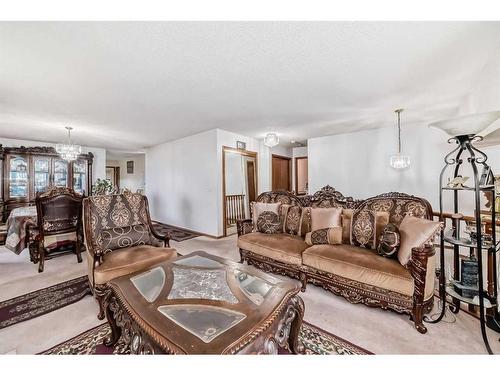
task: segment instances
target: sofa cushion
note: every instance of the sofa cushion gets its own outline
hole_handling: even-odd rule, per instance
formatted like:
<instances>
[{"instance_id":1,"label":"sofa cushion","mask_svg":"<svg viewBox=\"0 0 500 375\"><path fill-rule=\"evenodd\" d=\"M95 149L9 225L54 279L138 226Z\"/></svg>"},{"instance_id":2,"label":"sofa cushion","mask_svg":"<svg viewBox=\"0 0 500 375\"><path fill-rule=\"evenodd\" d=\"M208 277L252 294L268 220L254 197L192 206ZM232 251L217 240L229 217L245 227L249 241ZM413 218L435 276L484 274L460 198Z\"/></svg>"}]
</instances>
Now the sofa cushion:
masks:
<instances>
[{"instance_id":1,"label":"sofa cushion","mask_svg":"<svg viewBox=\"0 0 500 375\"><path fill-rule=\"evenodd\" d=\"M342 208L312 208L310 213L311 219L311 231L315 231L319 229L337 227L341 227L341 222Z\"/></svg>"},{"instance_id":2,"label":"sofa cushion","mask_svg":"<svg viewBox=\"0 0 500 375\"><path fill-rule=\"evenodd\" d=\"M104 284L113 279L118 277L136 272L177 256L176 249L155 247L148 245L139 245L139 246L116 250L105 254L103 263L95 268L94 272L95 284Z\"/></svg>"},{"instance_id":3,"label":"sofa cushion","mask_svg":"<svg viewBox=\"0 0 500 375\"><path fill-rule=\"evenodd\" d=\"M283 232L289 234L302 236L303 234L301 230L302 219L302 215L303 211L302 207L295 205L286 205L281 205L281 212L283 220Z\"/></svg>"},{"instance_id":4,"label":"sofa cushion","mask_svg":"<svg viewBox=\"0 0 500 375\"><path fill-rule=\"evenodd\" d=\"M413 296L414 284L413 279L409 271L405 268L395 259L385 258L378 255L376 251L342 244L343 245L315 245L305 250L302 255L304 265L322 271L330 273L346 278L409 296Z\"/></svg>"},{"instance_id":5,"label":"sofa cushion","mask_svg":"<svg viewBox=\"0 0 500 375\"><path fill-rule=\"evenodd\" d=\"M389 212L378 212L365 209L354 210L351 221L351 245L363 247L372 249L376 249L379 237L384 227L389 221Z\"/></svg>"},{"instance_id":6,"label":"sofa cushion","mask_svg":"<svg viewBox=\"0 0 500 375\"><path fill-rule=\"evenodd\" d=\"M406 216L402 221L399 227L400 237L400 247L397 254L398 261L404 266L407 267L411 259L412 251L413 248L420 247L433 242L435 236L442 226L440 222L433 221L411 216Z\"/></svg>"},{"instance_id":7,"label":"sofa cushion","mask_svg":"<svg viewBox=\"0 0 500 375\"><path fill-rule=\"evenodd\" d=\"M116 227L109 229L104 229L99 233L98 243L100 243L103 248L112 250L143 245L152 245L151 240L149 225L145 224L137 224L135 225L120 227Z\"/></svg>"},{"instance_id":8,"label":"sofa cushion","mask_svg":"<svg viewBox=\"0 0 500 375\"><path fill-rule=\"evenodd\" d=\"M47 252L49 252L59 248L63 246L67 246L76 243L77 239L76 232L70 232L68 233L60 234L44 236L44 246Z\"/></svg>"},{"instance_id":9,"label":"sofa cushion","mask_svg":"<svg viewBox=\"0 0 500 375\"><path fill-rule=\"evenodd\" d=\"M389 223L384 228L380 237L379 243L377 247L378 254L382 256L390 258L395 257L400 245L400 235L398 227L395 224Z\"/></svg>"},{"instance_id":10,"label":"sofa cushion","mask_svg":"<svg viewBox=\"0 0 500 375\"><path fill-rule=\"evenodd\" d=\"M354 210L352 209L343 209L342 212L342 243L350 245L351 231L351 223L352 217Z\"/></svg>"},{"instance_id":11,"label":"sofa cushion","mask_svg":"<svg viewBox=\"0 0 500 375\"><path fill-rule=\"evenodd\" d=\"M263 211L259 216L257 220L257 231L263 233L269 234L273 234L282 233L283 229L281 220L279 215L274 212L268 211Z\"/></svg>"},{"instance_id":12,"label":"sofa cushion","mask_svg":"<svg viewBox=\"0 0 500 375\"><path fill-rule=\"evenodd\" d=\"M302 261L302 253L308 246L301 237L287 234L266 234L255 232L238 237L238 247L269 258L282 262L295 265L301 265Z\"/></svg>"},{"instance_id":13,"label":"sofa cushion","mask_svg":"<svg viewBox=\"0 0 500 375\"><path fill-rule=\"evenodd\" d=\"M323 244L342 244L342 227L338 226L336 227L319 229L311 232L308 232L305 237L305 242L310 246L314 245Z\"/></svg>"},{"instance_id":14,"label":"sofa cushion","mask_svg":"<svg viewBox=\"0 0 500 375\"><path fill-rule=\"evenodd\" d=\"M251 202L252 224L255 232L257 229L257 220L261 213L265 211L270 211L275 213L279 215L280 213L280 209L281 203L271 203L255 202Z\"/></svg>"}]
</instances>

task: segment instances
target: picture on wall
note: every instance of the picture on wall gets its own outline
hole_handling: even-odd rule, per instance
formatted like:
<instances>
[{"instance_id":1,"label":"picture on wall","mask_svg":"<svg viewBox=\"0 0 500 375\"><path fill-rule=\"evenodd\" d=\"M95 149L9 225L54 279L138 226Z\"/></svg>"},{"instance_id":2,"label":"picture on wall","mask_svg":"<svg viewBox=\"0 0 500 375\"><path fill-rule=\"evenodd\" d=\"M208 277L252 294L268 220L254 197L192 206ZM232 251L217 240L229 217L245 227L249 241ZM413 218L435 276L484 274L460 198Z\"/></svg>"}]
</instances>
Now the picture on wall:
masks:
<instances>
[{"instance_id":1,"label":"picture on wall","mask_svg":"<svg viewBox=\"0 0 500 375\"><path fill-rule=\"evenodd\" d=\"M127 161L127 174L133 174L134 172L134 161Z\"/></svg>"}]
</instances>

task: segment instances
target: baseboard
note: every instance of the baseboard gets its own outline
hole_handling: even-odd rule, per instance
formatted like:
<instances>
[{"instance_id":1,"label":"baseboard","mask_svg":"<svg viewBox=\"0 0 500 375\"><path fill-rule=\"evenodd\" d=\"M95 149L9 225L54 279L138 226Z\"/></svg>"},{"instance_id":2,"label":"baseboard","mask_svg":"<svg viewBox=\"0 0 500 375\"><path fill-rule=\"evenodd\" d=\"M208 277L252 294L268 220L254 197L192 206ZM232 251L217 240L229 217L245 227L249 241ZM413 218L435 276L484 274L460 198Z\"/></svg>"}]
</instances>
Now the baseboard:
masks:
<instances>
[{"instance_id":1,"label":"baseboard","mask_svg":"<svg viewBox=\"0 0 500 375\"><path fill-rule=\"evenodd\" d=\"M152 222L155 222L163 225L167 225L176 229L182 230L194 233L200 236L203 236L208 237L214 239L220 239L224 237L225 236L216 236L201 232L196 231L191 229L173 225L163 223L157 220L152 220Z\"/></svg>"}]
</instances>

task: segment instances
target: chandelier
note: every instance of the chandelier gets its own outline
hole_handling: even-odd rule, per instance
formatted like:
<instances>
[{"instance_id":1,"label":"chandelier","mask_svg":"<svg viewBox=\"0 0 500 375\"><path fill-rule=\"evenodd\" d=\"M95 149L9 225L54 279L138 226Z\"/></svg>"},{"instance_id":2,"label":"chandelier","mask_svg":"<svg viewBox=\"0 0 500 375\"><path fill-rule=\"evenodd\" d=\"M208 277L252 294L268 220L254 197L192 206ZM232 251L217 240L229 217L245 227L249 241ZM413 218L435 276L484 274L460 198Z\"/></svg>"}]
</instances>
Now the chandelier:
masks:
<instances>
[{"instance_id":1,"label":"chandelier","mask_svg":"<svg viewBox=\"0 0 500 375\"><path fill-rule=\"evenodd\" d=\"M398 150L397 154L390 156L390 166L395 169L400 170L406 169L410 166L411 162L410 157L401 153L401 132L400 115L403 109L398 109L394 112L397 113L398 121Z\"/></svg>"},{"instance_id":2,"label":"chandelier","mask_svg":"<svg viewBox=\"0 0 500 375\"><path fill-rule=\"evenodd\" d=\"M264 144L269 147L273 147L279 144L279 138L276 133L267 133L264 140Z\"/></svg>"},{"instance_id":3,"label":"chandelier","mask_svg":"<svg viewBox=\"0 0 500 375\"><path fill-rule=\"evenodd\" d=\"M66 144L57 144L56 147L56 151L59 155L60 153L61 158L67 161L73 161L77 159L79 154L81 153L81 146L74 144L71 143L71 133L72 127L66 126L68 127L64 127L68 130L68 143Z\"/></svg>"}]
</instances>

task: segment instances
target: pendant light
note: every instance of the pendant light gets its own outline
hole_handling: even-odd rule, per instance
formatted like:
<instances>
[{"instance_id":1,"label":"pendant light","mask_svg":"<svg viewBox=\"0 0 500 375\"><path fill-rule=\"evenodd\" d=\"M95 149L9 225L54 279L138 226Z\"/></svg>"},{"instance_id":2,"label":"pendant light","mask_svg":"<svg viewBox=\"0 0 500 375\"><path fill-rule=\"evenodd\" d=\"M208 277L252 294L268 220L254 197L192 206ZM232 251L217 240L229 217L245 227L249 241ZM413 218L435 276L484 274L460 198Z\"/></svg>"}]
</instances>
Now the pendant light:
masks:
<instances>
[{"instance_id":1,"label":"pendant light","mask_svg":"<svg viewBox=\"0 0 500 375\"><path fill-rule=\"evenodd\" d=\"M410 157L401 153L401 129L400 116L403 109L398 109L394 111L397 115L398 121L398 150L397 154L390 156L390 166L395 169L399 170L403 170L409 167L411 163Z\"/></svg>"},{"instance_id":2,"label":"pendant light","mask_svg":"<svg viewBox=\"0 0 500 375\"><path fill-rule=\"evenodd\" d=\"M60 153L61 158L69 162L69 161L73 161L77 159L79 154L81 153L81 146L74 144L71 143L71 133L72 127L67 126L66 128L68 132L68 143L64 144L57 144L56 147L56 151L59 155Z\"/></svg>"}]
</instances>

